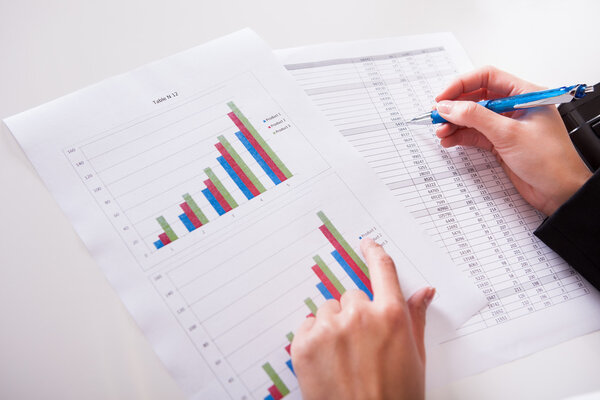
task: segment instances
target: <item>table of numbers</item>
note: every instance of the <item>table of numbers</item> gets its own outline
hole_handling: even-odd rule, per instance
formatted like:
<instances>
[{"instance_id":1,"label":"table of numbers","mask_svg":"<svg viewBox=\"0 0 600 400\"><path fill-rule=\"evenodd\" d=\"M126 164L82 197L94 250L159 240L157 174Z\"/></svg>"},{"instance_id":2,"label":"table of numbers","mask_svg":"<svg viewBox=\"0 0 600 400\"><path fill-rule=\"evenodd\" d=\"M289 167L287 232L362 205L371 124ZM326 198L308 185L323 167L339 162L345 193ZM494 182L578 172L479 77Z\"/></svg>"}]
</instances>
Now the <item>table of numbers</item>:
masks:
<instances>
[{"instance_id":1,"label":"table of numbers","mask_svg":"<svg viewBox=\"0 0 600 400\"><path fill-rule=\"evenodd\" d=\"M442 149L432 126L407 125L405 121L432 109L434 98L457 73L443 46L396 53L287 65L286 67L322 111L354 147L361 153L383 181L442 247L446 249L454 261L487 297L490 305L469 321L456 333L460 336L483 329L589 293L587 283L563 260L531 233L545 218L522 199L492 154L476 148Z\"/></svg>"}]
</instances>

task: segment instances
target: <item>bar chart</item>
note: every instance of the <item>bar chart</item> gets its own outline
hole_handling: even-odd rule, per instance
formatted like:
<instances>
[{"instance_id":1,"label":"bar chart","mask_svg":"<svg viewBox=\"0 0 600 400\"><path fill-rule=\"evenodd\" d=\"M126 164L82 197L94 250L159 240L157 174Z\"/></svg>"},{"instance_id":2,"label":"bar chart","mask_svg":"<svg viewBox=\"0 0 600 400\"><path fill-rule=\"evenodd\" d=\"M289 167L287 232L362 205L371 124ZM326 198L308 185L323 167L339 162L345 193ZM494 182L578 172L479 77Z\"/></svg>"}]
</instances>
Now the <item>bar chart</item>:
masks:
<instances>
[{"instance_id":1,"label":"bar chart","mask_svg":"<svg viewBox=\"0 0 600 400\"><path fill-rule=\"evenodd\" d=\"M239 229L251 225L268 214L266 206L329 168L328 164L299 131L253 76L248 75L208 90L176 97L162 110L110 129L83 143L74 144L63 152L143 269L147 270L199 246L210 247L210 242L227 236L235 226Z\"/></svg>"},{"instance_id":2,"label":"bar chart","mask_svg":"<svg viewBox=\"0 0 600 400\"><path fill-rule=\"evenodd\" d=\"M372 301L373 297L368 268L364 262L358 255L323 211L319 211L317 215L323 224L318 228L334 249L330 254L337 262L355 286L348 285L349 288L362 290ZM320 281L315 286L322 296L322 300L335 299L339 301L346 289L333 271L319 255L315 255L312 259L316 262L311 268ZM268 390L269 394L264 397L265 400L279 400L291 392L268 361L262 367L272 383ZM289 342L284 349L290 357L284 364L295 378L295 375L291 359L291 343L294 337L293 332L287 332L286 337ZM304 305L308 308L307 317L315 317L318 308L315 302L310 296L304 299Z\"/></svg>"},{"instance_id":3,"label":"bar chart","mask_svg":"<svg viewBox=\"0 0 600 400\"><path fill-rule=\"evenodd\" d=\"M347 290L362 290L371 300L373 296L368 268L356 252L360 237L368 236L385 244L387 250L404 268L403 287L408 294L427 282L414 263L382 230L356 194L274 101L268 100L258 83L249 85L250 78L246 77L242 88L233 84L195 95L159 113L136 119L64 152L106 217L112 224L197 352L194 356L207 363L223 388L235 399L298 398L299 390L291 359L293 332L307 315L314 315L320 305L329 299L339 299Z\"/></svg>"},{"instance_id":4,"label":"bar chart","mask_svg":"<svg viewBox=\"0 0 600 400\"><path fill-rule=\"evenodd\" d=\"M399 208L363 162L331 128L274 59L271 51L252 32L246 31L222 39L224 47L209 45L174 56L64 97L50 104L10 119L11 131L16 130L31 160L126 307L161 359L190 399L227 398L234 400L274 398L298 399L300 393L292 361L294 334L307 315L314 315L327 299L338 298L355 289L373 298L369 273L357 252L362 236L377 240L402 268L398 268L401 285L407 296L426 284L438 286L446 301L434 303L440 317L433 320L446 332L456 327L445 322L464 321L477 306L470 295L456 296L461 283L449 269L438 268L448 263L444 254L432 245L407 213Z\"/></svg>"},{"instance_id":5,"label":"bar chart","mask_svg":"<svg viewBox=\"0 0 600 400\"><path fill-rule=\"evenodd\" d=\"M315 315L319 306L329 299L339 299L347 291L360 290L373 300L373 292L368 268L357 250L363 237L369 237L384 245L387 251L403 268L402 286L405 293L412 293L427 283L425 279L389 236L373 221L368 212L338 176L332 174L317 180L297 200L285 201L285 206L271 210L268 217L255 223L248 231L229 236L202 253L202 258L214 259L212 265L206 265L193 255L181 263L160 273L154 284L188 332L199 351L214 367L226 387L236 388L237 393L246 393L247 398L262 399L299 398L298 384L291 358L291 346L295 331L307 316ZM231 240L243 244L243 249L230 250Z\"/></svg>"},{"instance_id":6,"label":"bar chart","mask_svg":"<svg viewBox=\"0 0 600 400\"><path fill-rule=\"evenodd\" d=\"M280 107L250 75L206 92L181 96L162 111L139 117L66 149L64 153L86 188L127 248L197 352L193 357L207 363L223 388L235 399L299 398L299 390L291 359L293 332L307 315L314 315L321 304L329 299L338 299L348 290L363 290L371 300L373 296L368 270L356 251L360 237L367 236L386 244L388 252L406 267L403 284L407 293L425 284L425 279L401 249L384 233L356 194Z\"/></svg>"},{"instance_id":7,"label":"bar chart","mask_svg":"<svg viewBox=\"0 0 600 400\"><path fill-rule=\"evenodd\" d=\"M237 106L232 101L226 104L232 110L227 115L239 130L235 134L236 138L242 143L247 152L258 164L274 185L278 185L292 177L292 173L290 171ZM221 155L216 158L221 168L226 172L232 183L236 185L248 201L266 191L265 187L248 166L242 157L224 136L220 135L215 147ZM207 179L203 180L205 188L200 191L212 208L220 217L238 207L238 203L211 168L203 168ZM187 231L191 232L210 222L204 213L190 194L181 195L185 201L178 206L183 210L183 214L177 216ZM163 232L158 235L158 240L153 243L157 250L160 249L178 239L171 226L162 215L156 218Z\"/></svg>"},{"instance_id":8,"label":"bar chart","mask_svg":"<svg viewBox=\"0 0 600 400\"><path fill-rule=\"evenodd\" d=\"M245 241L245 251L228 252L228 244L235 236L215 245L203 256L217 259L212 267L199 262L196 256L160 274L160 279L156 281L157 290L165 295L165 300L188 330L190 338L208 361L213 364L227 387L237 387L250 398L263 399L299 398L298 384L291 358L291 346L295 331L306 316L316 315L319 306L329 299L338 299L348 290L362 290L371 300L373 296L369 270L357 250L361 237L369 237L385 244L386 249L408 272L412 267L393 242L371 219L366 211L336 176L332 175L319 181L301 201L287 203L286 207L272 211L269 217L272 222L260 221L252 227L253 236ZM403 288L410 293L425 282L422 278L403 279ZM334 190L331 195L323 196L325 188Z\"/></svg>"}]
</instances>

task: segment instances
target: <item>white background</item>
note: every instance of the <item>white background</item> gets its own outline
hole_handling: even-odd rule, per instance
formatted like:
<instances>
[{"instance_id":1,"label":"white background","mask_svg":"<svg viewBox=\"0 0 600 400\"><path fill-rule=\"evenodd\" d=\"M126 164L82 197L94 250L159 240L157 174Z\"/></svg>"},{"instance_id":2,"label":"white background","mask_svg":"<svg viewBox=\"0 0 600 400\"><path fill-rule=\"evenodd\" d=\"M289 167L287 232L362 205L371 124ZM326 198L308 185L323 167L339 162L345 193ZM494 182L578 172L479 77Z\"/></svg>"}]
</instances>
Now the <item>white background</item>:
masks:
<instances>
[{"instance_id":1,"label":"white background","mask_svg":"<svg viewBox=\"0 0 600 400\"><path fill-rule=\"evenodd\" d=\"M468 0L311 0L213 1L105 0L99 1L63 0L0 0L0 119L17 113L98 81L247 26L255 29L274 49L322 42L377 38L449 30L457 36L476 66L492 64L530 80L550 87L582 82L592 84L600 80L600 31L594 22L600 12L599 0L508 0L500 1ZM178 399L183 395L151 349L8 131L2 126L0 142L0 398L95 399ZM600 389L600 333L594 333L428 393L429 399L478 399L559 398Z\"/></svg>"}]
</instances>

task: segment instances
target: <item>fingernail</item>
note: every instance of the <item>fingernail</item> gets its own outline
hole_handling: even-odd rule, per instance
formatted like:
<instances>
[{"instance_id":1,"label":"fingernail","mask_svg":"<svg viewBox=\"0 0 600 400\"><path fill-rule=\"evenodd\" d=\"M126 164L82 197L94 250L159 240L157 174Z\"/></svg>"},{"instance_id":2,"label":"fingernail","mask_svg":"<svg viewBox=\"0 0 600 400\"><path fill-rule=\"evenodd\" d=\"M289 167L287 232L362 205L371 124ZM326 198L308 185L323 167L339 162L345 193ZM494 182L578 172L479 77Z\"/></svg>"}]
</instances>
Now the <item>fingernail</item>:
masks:
<instances>
[{"instance_id":1,"label":"fingernail","mask_svg":"<svg viewBox=\"0 0 600 400\"><path fill-rule=\"evenodd\" d=\"M370 245L371 244L375 243L375 241L369 237L365 236L366 237L362 237L361 240L362 241Z\"/></svg>"},{"instance_id":2,"label":"fingernail","mask_svg":"<svg viewBox=\"0 0 600 400\"><path fill-rule=\"evenodd\" d=\"M448 114L450 113L454 102L445 100L440 102L436 105L437 110L441 113Z\"/></svg>"},{"instance_id":3,"label":"fingernail","mask_svg":"<svg viewBox=\"0 0 600 400\"><path fill-rule=\"evenodd\" d=\"M424 299L425 305L427 307L429 306L433 299L435 295L436 291L436 289L432 287L430 287Z\"/></svg>"}]
</instances>

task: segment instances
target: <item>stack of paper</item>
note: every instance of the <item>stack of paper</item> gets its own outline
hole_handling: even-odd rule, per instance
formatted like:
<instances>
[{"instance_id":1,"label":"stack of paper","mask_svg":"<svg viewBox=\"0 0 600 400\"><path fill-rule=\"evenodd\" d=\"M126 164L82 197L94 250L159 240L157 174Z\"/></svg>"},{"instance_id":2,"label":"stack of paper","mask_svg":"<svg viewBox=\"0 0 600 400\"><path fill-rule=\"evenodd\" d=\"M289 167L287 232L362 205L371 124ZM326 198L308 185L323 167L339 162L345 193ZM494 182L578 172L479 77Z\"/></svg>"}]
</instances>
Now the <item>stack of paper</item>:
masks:
<instances>
[{"instance_id":1,"label":"stack of paper","mask_svg":"<svg viewBox=\"0 0 600 400\"><path fill-rule=\"evenodd\" d=\"M523 202L492 157L479 150L443 150L429 128L409 128L404 121L429 109L436 93L458 72L471 66L451 34L287 50L278 54L286 68L254 33L246 30L148 65L15 116L5 121L165 365L191 398L230 398L234 399L300 397L289 352L295 328L327 298L339 298L346 290L362 290L372 297L368 270L357 248L361 237L370 237L384 245L395 261L406 296L425 285L436 286L438 294L429 311L427 335L430 382L469 374L598 327L587 315L598 312L597 294L559 258L530 234L542 217Z\"/></svg>"},{"instance_id":2,"label":"stack of paper","mask_svg":"<svg viewBox=\"0 0 600 400\"><path fill-rule=\"evenodd\" d=\"M396 261L403 288L408 296L423 285L433 285L439 290L429 316L428 343L438 343L486 304L484 298L469 281L459 274L449 258L397 202L364 161L316 109L262 41L250 31L244 31L105 81L6 120L8 125L156 351L183 389L193 398L254 398L300 396L289 356L289 343L301 321L327 298L338 297L346 290L359 289L371 294L368 271L357 249L360 237L368 236L383 244Z\"/></svg>"}]
</instances>

